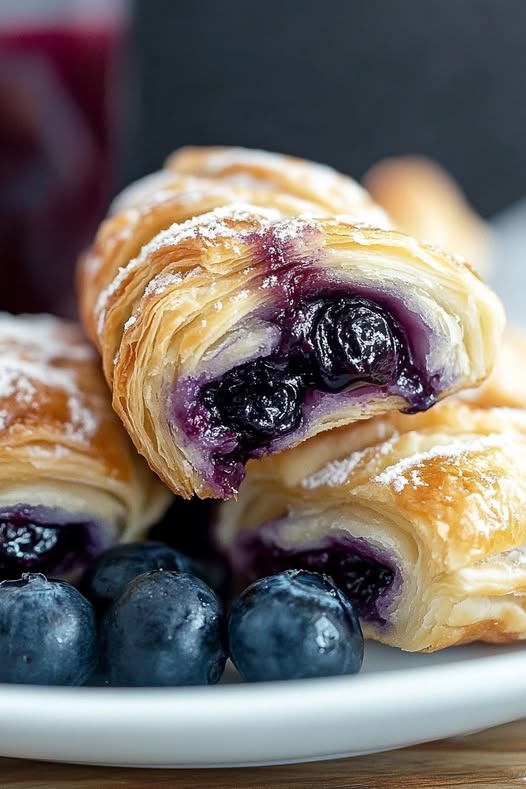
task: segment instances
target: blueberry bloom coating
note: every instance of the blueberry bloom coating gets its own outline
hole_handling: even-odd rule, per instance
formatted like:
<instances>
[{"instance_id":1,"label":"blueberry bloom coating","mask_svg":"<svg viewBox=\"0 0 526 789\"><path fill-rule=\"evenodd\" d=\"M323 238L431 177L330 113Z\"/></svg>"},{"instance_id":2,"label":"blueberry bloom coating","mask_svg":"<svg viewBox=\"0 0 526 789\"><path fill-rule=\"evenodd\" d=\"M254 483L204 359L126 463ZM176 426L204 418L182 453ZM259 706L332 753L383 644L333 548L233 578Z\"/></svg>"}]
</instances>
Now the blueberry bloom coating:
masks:
<instances>
[{"instance_id":1,"label":"blueberry bloom coating","mask_svg":"<svg viewBox=\"0 0 526 789\"><path fill-rule=\"evenodd\" d=\"M48 580L43 574L23 574L21 579L0 582L0 682L51 685L80 685L88 679L96 664L97 656L97 632L95 615L91 604L71 585L62 581Z\"/></svg>"},{"instance_id":2,"label":"blueberry bloom coating","mask_svg":"<svg viewBox=\"0 0 526 789\"><path fill-rule=\"evenodd\" d=\"M261 579L248 587L232 605L229 620L229 646L232 659L244 679L250 681L293 679L357 673L361 667L363 659L363 638L358 618L350 602L327 576L300 570L289 570L277 575Z\"/></svg>"},{"instance_id":3,"label":"blueberry bloom coating","mask_svg":"<svg viewBox=\"0 0 526 789\"><path fill-rule=\"evenodd\" d=\"M83 592L93 603L98 611L104 611L115 601L124 590L128 583L138 576L146 572L154 570L173 570L187 572L192 572L192 561L179 551L160 542L154 541L146 541L118 545L101 554L88 569L81 582L81 588Z\"/></svg>"},{"instance_id":4,"label":"blueberry bloom coating","mask_svg":"<svg viewBox=\"0 0 526 789\"><path fill-rule=\"evenodd\" d=\"M217 596L203 581L188 574L165 570L156 570L142 575L133 580L105 615L101 628L101 667L109 684L124 686L167 686L213 684L218 682L222 675L226 659L224 640L224 616L222 606Z\"/></svg>"}]
</instances>

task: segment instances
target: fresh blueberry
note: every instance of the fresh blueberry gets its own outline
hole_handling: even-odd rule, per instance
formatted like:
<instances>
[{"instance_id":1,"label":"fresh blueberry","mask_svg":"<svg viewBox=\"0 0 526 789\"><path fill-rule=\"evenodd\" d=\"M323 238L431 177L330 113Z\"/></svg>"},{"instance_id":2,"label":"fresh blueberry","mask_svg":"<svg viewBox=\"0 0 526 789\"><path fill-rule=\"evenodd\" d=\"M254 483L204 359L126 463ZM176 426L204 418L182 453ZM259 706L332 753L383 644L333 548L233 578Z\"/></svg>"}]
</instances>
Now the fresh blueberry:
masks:
<instances>
[{"instance_id":1,"label":"fresh blueberry","mask_svg":"<svg viewBox=\"0 0 526 789\"><path fill-rule=\"evenodd\" d=\"M158 570L143 574L128 584L124 592L107 612L101 625L101 668L109 684L120 686L164 686L213 684L219 681L224 669L226 654L224 642L224 616L221 603L213 591L202 580L184 573Z\"/></svg>"},{"instance_id":2,"label":"fresh blueberry","mask_svg":"<svg viewBox=\"0 0 526 789\"><path fill-rule=\"evenodd\" d=\"M228 597L231 579L229 566L226 560L218 551L213 526L217 501L196 499L186 500L177 497L161 521L153 527L149 534L149 539L163 542L190 557L192 566L191 572L203 580L224 600Z\"/></svg>"},{"instance_id":3,"label":"fresh blueberry","mask_svg":"<svg viewBox=\"0 0 526 789\"><path fill-rule=\"evenodd\" d=\"M362 665L364 642L358 618L351 603L327 576L300 570L289 570L280 574L261 579L248 587L232 605L229 620L229 644L231 658L244 679L249 681L278 680L358 673Z\"/></svg>"},{"instance_id":4,"label":"fresh blueberry","mask_svg":"<svg viewBox=\"0 0 526 789\"><path fill-rule=\"evenodd\" d=\"M43 574L23 574L21 579L0 582L0 682L58 685L79 685L86 681L95 667L97 656L96 620L92 606L74 587L64 581L48 580Z\"/></svg>"},{"instance_id":5,"label":"fresh blueberry","mask_svg":"<svg viewBox=\"0 0 526 789\"><path fill-rule=\"evenodd\" d=\"M152 570L173 570L185 572L193 572L192 562L182 553L160 542L149 541L123 544L114 547L101 554L86 572L81 582L80 587L84 595L92 601L98 611L104 611L115 601L124 590L127 584L139 575Z\"/></svg>"},{"instance_id":6,"label":"fresh blueberry","mask_svg":"<svg viewBox=\"0 0 526 789\"><path fill-rule=\"evenodd\" d=\"M336 300L315 302L311 306L312 321L309 336L321 379L325 386L331 390L338 391L345 389L354 382L370 382L381 386L397 380L400 350L400 344L393 331L392 320L388 319L381 307L365 299L340 298Z\"/></svg>"},{"instance_id":7,"label":"fresh blueberry","mask_svg":"<svg viewBox=\"0 0 526 789\"><path fill-rule=\"evenodd\" d=\"M283 366L264 359L260 359L239 366L226 373L218 383L214 382L204 389L202 396L203 401L217 421L229 427L237 433L241 442L249 447L258 445L262 439L267 439L291 432L297 427L301 419L301 406L302 388L300 378L288 375L284 370Z\"/></svg>"}]
</instances>

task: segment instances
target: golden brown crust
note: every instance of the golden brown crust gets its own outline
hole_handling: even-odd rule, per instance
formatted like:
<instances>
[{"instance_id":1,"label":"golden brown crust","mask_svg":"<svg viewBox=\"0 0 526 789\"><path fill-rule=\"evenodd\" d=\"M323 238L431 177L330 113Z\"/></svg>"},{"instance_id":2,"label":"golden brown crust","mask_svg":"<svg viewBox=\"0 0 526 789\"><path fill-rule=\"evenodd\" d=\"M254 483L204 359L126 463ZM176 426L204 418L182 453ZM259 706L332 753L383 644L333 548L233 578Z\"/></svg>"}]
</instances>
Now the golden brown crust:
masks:
<instances>
[{"instance_id":1,"label":"golden brown crust","mask_svg":"<svg viewBox=\"0 0 526 789\"><path fill-rule=\"evenodd\" d=\"M91 251L85 256L79 274L81 311L87 332L102 354L105 375L113 392L113 405L138 449L158 475L179 495L219 496L203 470L203 460L172 419L170 397L176 382L204 377L211 358L227 357L232 343L244 342L245 360L258 356L254 320L261 329L260 314L274 308L277 287L293 263L296 274L312 269L332 283L388 290L413 314L420 315L434 337L425 361L431 370L447 371L441 396L468 385L474 385L489 374L504 319L499 301L464 264L398 232L353 224L349 219L331 217L316 203L312 183L317 178L328 179L336 191L364 196L357 185L332 171L319 177L317 165L294 161L289 172L286 161L257 151L257 178L251 170L246 174L251 186L228 182L231 166L219 170L210 164L219 154L204 148L176 153L160 192L157 176L153 195L150 184L115 202L117 212L102 225ZM295 442L326 429L406 405L401 395L342 405L308 425ZM220 153L220 161L235 159L235 172L252 166L238 151ZM269 189L269 181L277 188L291 181L290 194Z\"/></svg>"},{"instance_id":2,"label":"golden brown crust","mask_svg":"<svg viewBox=\"0 0 526 789\"><path fill-rule=\"evenodd\" d=\"M504 642L526 637L526 552L521 554L526 544L526 412L505 408L476 409L453 398L422 414L411 416L394 413L320 435L287 452L250 464L237 502L222 505L220 534L227 551L241 531L257 529L271 522L288 522L281 539L300 548L306 534L319 541L336 530L381 546L397 555L403 578L402 592L392 606L390 627L364 622L366 636L409 650L432 650L477 639Z\"/></svg>"},{"instance_id":3,"label":"golden brown crust","mask_svg":"<svg viewBox=\"0 0 526 789\"><path fill-rule=\"evenodd\" d=\"M332 214L344 214L356 221L362 221L377 227L388 229L392 227L390 220L380 207L373 202L369 194L352 179L341 174L329 167L295 157L263 151L231 147L200 147L190 146L178 150L168 158L166 167L175 173L212 178L254 190L268 190L272 192L288 194L311 202Z\"/></svg>"},{"instance_id":4,"label":"golden brown crust","mask_svg":"<svg viewBox=\"0 0 526 789\"><path fill-rule=\"evenodd\" d=\"M169 494L137 455L112 409L96 354L83 338L78 326L47 316L12 316L0 313L0 506L17 503L52 506L93 515L115 528L123 538L137 536L160 516L169 503Z\"/></svg>"},{"instance_id":5,"label":"golden brown crust","mask_svg":"<svg viewBox=\"0 0 526 789\"><path fill-rule=\"evenodd\" d=\"M445 170L433 161L422 156L401 156L382 160L372 167L364 177L363 183L372 196L388 213L398 228L415 237L436 244L453 253L462 255L484 275L488 275L491 255L491 241L489 229L486 224L472 209L458 186Z\"/></svg>"},{"instance_id":6,"label":"golden brown crust","mask_svg":"<svg viewBox=\"0 0 526 789\"><path fill-rule=\"evenodd\" d=\"M326 213L316 205L285 194L274 194L266 190L253 191L212 181L168 173L169 181L160 192L143 196L143 202L131 206L104 221L89 252L84 256L78 269L78 286L82 318L89 337L100 350L102 319L106 325L111 321L106 315L133 278L138 276L131 267L130 276L119 277L120 272L136 259L143 248L161 233L200 215L206 215L225 206L238 204L254 206L254 216L250 217L254 232L261 228L257 218L257 209L264 215L267 208L283 218L301 215L322 216ZM116 350L116 342L109 327L105 325L104 342L110 342ZM201 256L202 238L196 237L196 253L193 259L193 267ZM141 280L146 285L155 277L146 270ZM247 231L251 226L245 221L236 228L238 232ZM114 283L118 277L118 290L113 291ZM157 273L161 273L163 269L161 260ZM100 297L112 290L104 300Z\"/></svg>"}]
</instances>

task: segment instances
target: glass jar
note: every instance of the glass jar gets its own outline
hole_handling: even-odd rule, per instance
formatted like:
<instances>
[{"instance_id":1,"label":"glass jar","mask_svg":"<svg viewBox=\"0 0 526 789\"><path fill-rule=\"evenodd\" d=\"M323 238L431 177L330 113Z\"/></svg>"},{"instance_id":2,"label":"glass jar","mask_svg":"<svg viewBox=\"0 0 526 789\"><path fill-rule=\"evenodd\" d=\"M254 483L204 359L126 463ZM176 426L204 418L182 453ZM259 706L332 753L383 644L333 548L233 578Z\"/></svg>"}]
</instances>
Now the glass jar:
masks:
<instances>
[{"instance_id":1,"label":"glass jar","mask_svg":"<svg viewBox=\"0 0 526 789\"><path fill-rule=\"evenodd\" d=\"M123 0L0 0L0 308L14 312L29 311L48 311L67 316L75 315L74 268L78 254L89 241L115 190L123 106L122 99L126 68L125 44L129 25L129 5Z\"/></svg>"}]
</instances>

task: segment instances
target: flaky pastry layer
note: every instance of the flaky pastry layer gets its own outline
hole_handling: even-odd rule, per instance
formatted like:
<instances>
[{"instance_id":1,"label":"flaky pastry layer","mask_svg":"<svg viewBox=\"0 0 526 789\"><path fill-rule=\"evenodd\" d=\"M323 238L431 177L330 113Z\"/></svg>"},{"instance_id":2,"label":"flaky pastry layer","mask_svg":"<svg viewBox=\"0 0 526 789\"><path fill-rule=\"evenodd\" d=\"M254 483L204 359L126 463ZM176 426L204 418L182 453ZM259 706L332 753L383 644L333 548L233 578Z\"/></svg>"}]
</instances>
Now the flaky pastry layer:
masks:
<instances>
[{"instance_id":1,"label":"flaky pastry layer","mask_svg":"<svg viewBox=\"0 0 526 789\"><path fill-rule=\"evenodd\" d=\"M84 524L94 544L88 550L102 549L113 542L140 536L166 509L171 497L169 493L137 454L113 411L96 353L83 337L78 326L47 316L13 316L0 313L0 510L2 554L9 561L17 538L23 541L27 522L46 528ZM57 556L57 566L61 568L65 558ZM71 564L76 566L76 556L71 556ZM73 545L66 549L74 553Z\"/></svg>"},{"instance_id":2,"label":"flaky pastry layer","mask_svg":"<svg viewBox=\"0 0 526 789\"><path fill-rule=\"evenodd\" d=\"M399 232L355 223L375 206L355 182L318 165L271 154L221 149L183 149L170 159L165 174L130 190L115 202L115 214L104 223L78 274L83 323L102 356L104 371L113 394L113 405L137 448L155 472L179 495L224 498L235 494L247 459L290 447L319 432L393 409L422 409L449 393L479 383L491 370L503 323L503 309L495 296L466 265ZM399 365L377 385L374 378L344 390L303 382L306 374L287 369L291 354L311 354L311 339L299 339L295 348L285 347L290 335L301 334L298 318L322 300L321 308L350 303L377 309ZM248 440L206 405L203 394L241 366L268 360L288 377L302 393L289 429ZM221 411L230 411L223 386ZM354 217L330 215L338 209Z\"/></svg>"}]
</instances>

